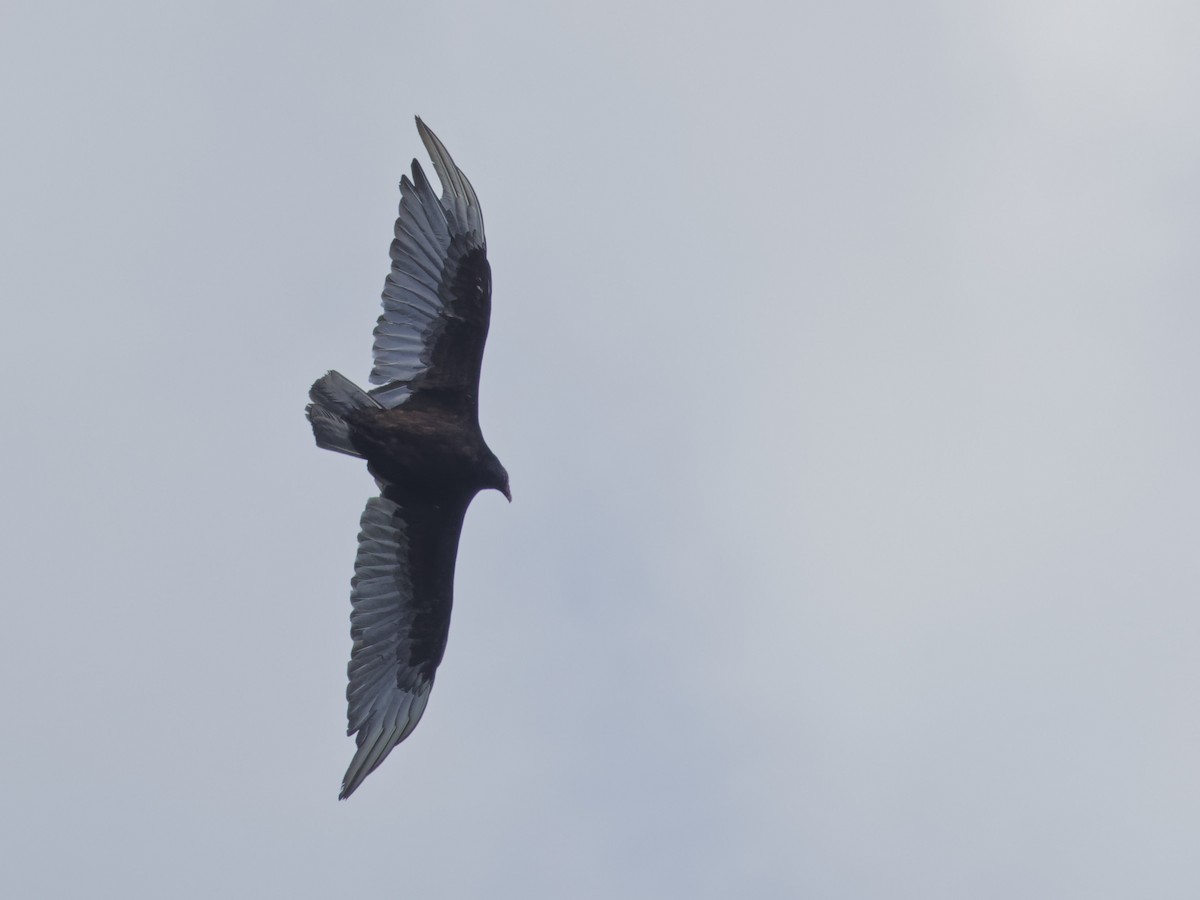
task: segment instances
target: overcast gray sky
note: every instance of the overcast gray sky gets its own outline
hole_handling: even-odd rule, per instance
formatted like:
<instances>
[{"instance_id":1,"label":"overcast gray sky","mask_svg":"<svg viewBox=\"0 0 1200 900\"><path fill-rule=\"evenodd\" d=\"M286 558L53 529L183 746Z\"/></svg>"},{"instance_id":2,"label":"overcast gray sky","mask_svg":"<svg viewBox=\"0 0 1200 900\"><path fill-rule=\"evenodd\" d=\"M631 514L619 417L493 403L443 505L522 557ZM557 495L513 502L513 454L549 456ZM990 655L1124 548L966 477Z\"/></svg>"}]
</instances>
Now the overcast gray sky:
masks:
<instances>
[{"instance_id":1,"label":"overcast gray sky","mask_svg":"<svg viewBox=\"0 0 1200 900\"><path fill-rule=\"evenodd\" d=\"M1200 15L1194 2L504 3L7 3L0 14L2 356L5 362L3 547L0 893L10 897L794 898L1193 898L1200 895L1200 480L1199 476ZM481 494L466 518L450 644L423 724L348 803L334 799L354 742L343 734L350 578L359 513L373 486L361 463L316 450L302 412L310 382L330 367L365 382L400 175L420 149L413 113L436 130L479 191L488 227L495 304L482 388L483 431L511 474L515 502Z\"/></svg>"}]
</instances>

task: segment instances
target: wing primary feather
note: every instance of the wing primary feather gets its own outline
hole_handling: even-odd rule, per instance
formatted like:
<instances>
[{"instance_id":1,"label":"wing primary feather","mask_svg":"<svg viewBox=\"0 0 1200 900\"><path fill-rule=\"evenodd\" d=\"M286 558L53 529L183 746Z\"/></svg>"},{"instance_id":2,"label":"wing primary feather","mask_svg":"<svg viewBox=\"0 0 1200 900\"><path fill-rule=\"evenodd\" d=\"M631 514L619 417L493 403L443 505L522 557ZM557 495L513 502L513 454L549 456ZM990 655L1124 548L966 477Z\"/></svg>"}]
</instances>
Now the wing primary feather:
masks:
<instances>
[{"instance_id":1,"label":"wing primary feather","mask_svg":"<svg viewBox=\"0 0 1200 900\"><path fill-rule=\"evenodd\" d=\"M443 187L442 205L447 206L452 204L459 227L465 230L476 232L480 241L485 242L483 224L476 195L468 179L456 165L443 144L418 116L416 120L420 135L430 156Z\"/></svg>"}]
</instances>

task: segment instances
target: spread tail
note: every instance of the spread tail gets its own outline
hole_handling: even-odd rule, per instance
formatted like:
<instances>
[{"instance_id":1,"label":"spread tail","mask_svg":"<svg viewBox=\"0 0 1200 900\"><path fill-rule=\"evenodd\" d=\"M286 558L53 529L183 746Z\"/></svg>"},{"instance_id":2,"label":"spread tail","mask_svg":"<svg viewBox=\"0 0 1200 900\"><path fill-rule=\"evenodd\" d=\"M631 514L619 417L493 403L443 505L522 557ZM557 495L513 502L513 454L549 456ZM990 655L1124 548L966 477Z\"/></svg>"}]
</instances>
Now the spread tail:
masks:
<instances>
[{"instance_id":1,"label":"spread tail","mask_svg":"<svg viewBox=\"0 0 1200 900\"><path fill-rule=\"evenodd\" d=\"M362 458L362 454L355 448L350 438L349 426L344 417L355 410L372 407L380 408L380 404L372 396L336 371L329 371L326 375L316 381L308 393L312 402L306 408L306 414L312 426L316 443L318 447Z\"/></svg>"}]
</instances>

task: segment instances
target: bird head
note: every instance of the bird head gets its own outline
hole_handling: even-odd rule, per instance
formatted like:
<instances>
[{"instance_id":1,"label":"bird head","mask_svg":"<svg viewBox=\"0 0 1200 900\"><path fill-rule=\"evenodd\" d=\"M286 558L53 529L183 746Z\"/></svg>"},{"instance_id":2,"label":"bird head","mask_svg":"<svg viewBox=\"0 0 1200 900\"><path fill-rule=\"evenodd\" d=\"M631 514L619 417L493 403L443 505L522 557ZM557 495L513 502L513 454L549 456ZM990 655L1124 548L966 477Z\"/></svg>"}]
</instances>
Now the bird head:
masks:
<instances>
[{"instance_id":1,"label":"bird head","mask_svg":"<svg viewBox=\"0 0 1200 900\"><path fill-rule=\"evenodd\" d=\"M487 478L484 487L499 490L511 504L512 499L508 474L505 468L493 454L489 454L489 458L486 465Z\"/></svg>"}]
</instances>

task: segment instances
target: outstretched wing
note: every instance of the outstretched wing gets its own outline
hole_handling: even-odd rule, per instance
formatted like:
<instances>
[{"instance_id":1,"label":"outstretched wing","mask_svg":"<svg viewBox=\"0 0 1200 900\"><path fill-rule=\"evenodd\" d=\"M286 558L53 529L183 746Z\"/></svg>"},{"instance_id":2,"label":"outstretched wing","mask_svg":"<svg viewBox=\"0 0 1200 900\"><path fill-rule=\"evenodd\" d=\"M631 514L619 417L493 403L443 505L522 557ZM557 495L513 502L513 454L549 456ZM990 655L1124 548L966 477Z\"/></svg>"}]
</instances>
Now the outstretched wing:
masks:
<instances>
[{"instance_id":1,"label":"outstretched wing","mask_svg":"<svg viewBox=\"0 0 1200 900\"><path fill-rule=\"evenodd\" d=\"M348 670L348 734L356 734L357 750L343 780L340 799L348 797L400 742L412 732L423 714L446 644L451 612L454 569L465 506L447 502L437 506L401 496L395 487L386 486L382 496L370 498L362 516L352 593L351 634L354 643Z\"/></svg>"},{"instance_id":2,"label":"outstretched wing","mask_svg":"<svg viewBox=\"0 0 1200 900\"><path fill-rule=\"evenodd\" d=\"M391 250L392 267L382 294L384 312L374 330L374 366L370 376L371 384L382 385L371 393L385 406L429 404L476 416L480 367L490 319L490 275L482 214L474 190L435 135L417 118L417 126L443 188L441 198L436 196L418 161L412 160L412 181L405 175L400 182L401 200Z\"/></svg>"}]
</instances>

